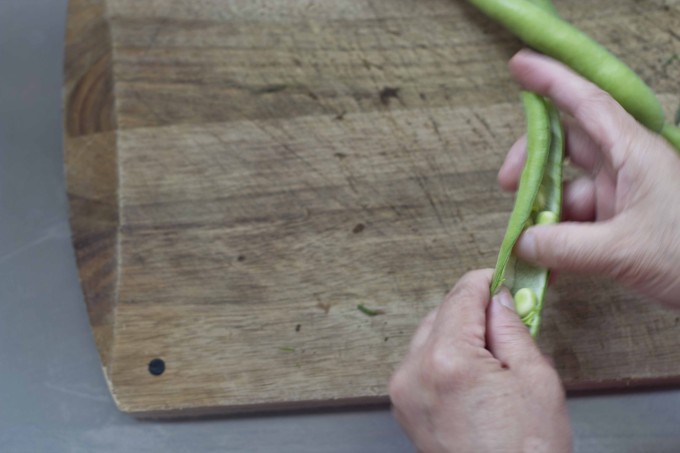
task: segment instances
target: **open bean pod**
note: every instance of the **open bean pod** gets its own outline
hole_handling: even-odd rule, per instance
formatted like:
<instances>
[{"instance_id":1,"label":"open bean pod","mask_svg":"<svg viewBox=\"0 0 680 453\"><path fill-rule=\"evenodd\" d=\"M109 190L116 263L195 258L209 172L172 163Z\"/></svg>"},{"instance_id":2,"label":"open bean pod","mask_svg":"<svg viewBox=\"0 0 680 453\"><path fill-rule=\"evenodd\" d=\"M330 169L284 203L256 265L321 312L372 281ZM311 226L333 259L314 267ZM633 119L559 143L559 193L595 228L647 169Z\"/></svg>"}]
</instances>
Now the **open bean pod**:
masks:
<instances>
[{"instance_id":1,"label":"open bean pod","mask_svg":"<svg viewBox=\"0 0 680 453\"><path fill-rule=\"evenodd\" d=\"M540 187L534 202L529 224L553 224L560 222L562 207L562 182L564 147L564 136L558 111L551 103L545 103L549 119L550 137L550 143L546 162ZM550 270L527 263L511 255L506 271L508 285L513 296L518 313L524 322L530 329L532 336L536 336L539 330L542 312L548 286Z\"/></svg>"},{"instance_id":2,"label":"open bean pod","mask_svg":"<svg viewBox=\"0 0 680 453\"><path fill-rule=\"evenodd\" d=\"M535 93L523 92L522 97L527 119L527 161L523 170L513 210L500 251L491 287L491 294L495 293L500 285L506 280L514 299L517 312L534 337L538 334L541 320L541 313L548 285L549 269L538 267L522 261L512 254L512 249L521 234L526 227L534 224L559 222L562 202L562 169L564 150L564 139L559 112L550 100L544 99ZM552 14L557 15L551 0L532 0L536 5Z\"/></svg>"},{"instance_id":3,"label":"open bean pod","mask_svg":"<svg viewBox=\"0 0 680 453\"><path fill-rule=\"evenodd\" d=\"M550 129L549 116L545 100L537 94L528 92L522 92L522 100L527 121L527 159L521 175L515 202L501 246L490 288L492 294L495 294L506 278L505 271L516 243L523 230L531 223L535 202L538 196L542 181L545 167L547 163L550 146Z\"/></svg>"},{"instance_id":4,"label":"open bean pod","mask_svg":"<svg viewBox=\"0 0 680 453\"><path fill-rule=\"evenodd\" d=\"M564 142L559 113L553 105L535 93L522 92L522 99L527 120L527 160L521 176L514 206L500 250L490 290L492 294L496 293L502 284L506 283L513 295L518 313L530 330L533 336L537 335L540 324L540 316L548 284L549 270L531 265L515 257L512 252L517 240L526 227L541 223L558 223L561 214L562 194L562 169Z\"/></svg>"}]
</instances>

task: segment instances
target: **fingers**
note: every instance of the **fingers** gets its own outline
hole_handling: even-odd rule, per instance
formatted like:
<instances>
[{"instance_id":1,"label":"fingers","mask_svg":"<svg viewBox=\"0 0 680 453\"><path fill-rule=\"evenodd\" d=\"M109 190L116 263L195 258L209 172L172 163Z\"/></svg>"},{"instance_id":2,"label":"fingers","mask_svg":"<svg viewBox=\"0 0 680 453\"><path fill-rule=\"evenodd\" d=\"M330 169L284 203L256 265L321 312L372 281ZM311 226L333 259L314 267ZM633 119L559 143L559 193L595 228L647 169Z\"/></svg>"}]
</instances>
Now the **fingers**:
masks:
<instances>
[{"instance_id":1,"label":"fingers","mask_svg":"<svg viewBox=\"0 0 680 453\"><path fill-rule=\"evenodd\" d=\"M504 289L494 297L488 309L487 326L487 346L491 353L505 366L511 369L521 370L524 365L539 363L542 359L542 355L530 335L529 330L523 323L515 311L513 299L508 290Z\"/></svg>"},{"instance_id":2,"label":"fingers","mask_svg":"<svg viewBox=\"0 0 680 453\"><path fill-rule=\"evenodd\" d=\"M462 277L440 306L423 319L412 340L409 355L392 377L389 384L389 392L394 408L395 415L410 436L415 439L431 439L421 416L422 409L437 403L438 392L454 383L458 385L469 370L477 365L474 357L466 356L464 342L469 338L466 333L471 325L475 327L471 330L481 332L481 346L479 350L488 356L488 360L493 360L490 354L484 347L484 335L486 319L486 307L490 298L489 288L492 270L472 271Z\"/></svg>"},{"instance_id":3,"label":"fingers","mask_svg":"<svg viewBox=\"0 0 680 453\"><path fill-rule=\"evenodd\" d=\"M595 213L595 221L609 220L615 216L617 211L617 206L614 201L617 199L617 187L616 178L608 172L604 171L599 173L596 176L594 183L596 189L595 196L596 200L611 200L611 202L603 202L599 203L596 201Z\"/></svg>"},{"instance_id":4,"label":"fingers","mask_svg":"<svg viewBox=\"0 0 680 453\"><path fill-rule=\"evenodd\" d=\"M430 312L421 322L414 335L411 341L409 348L409 353L416 353L422 349L428 338L431 332L433 324L438 312L438 307Z\"/></svg>"},{"instance_id":5,"label":"fingers","mask_svg":"<svg viewBox=\"0 0 680 453\"><path fill-rule=\"evenodd\" d=\"M571 163L576 167L584 171L586 174L593 175L598 172L602 165L602 153L597 145L588 134L574 119L567 117L563 119L563 124L565 139L565 157L568 157Z\"/></svg>"},{"instance_id":6,"label":"fingers","mask_svg":"<svg viewBox=\"0 0 680 453\"><path fill-rule=\"evenodd\" d=\"M409 353L405 362L407 368L415 366L420 361L417 357L423 355L428 348L437 356L443 360L448 360L455 355L465 358L465 351L470 351L466 346L475 345L482 353L489 354L484 348L484 339L486 308L490 298L489 289L492 270L477 270L469 273L462 277L440 306L431 311L421 322L412 338L409 348Z\"/></svg>"},{"instance_id":7,"label":"fingers","mask_svg":"<svg viewBox=\"0 0 680 453\"><path fill-rule=\"evenodd\" d=\"M594 181L586 176L564 184L563 195L563 220L582 222L590 222L595 219L596 197L596 190Z\"/></svg>"},{"instance_id":8,"label":"fingers","mask_svg":"<svg viewBox=\"0 0 680 453\"><path fill-rule=\"evenodd\" d=\"M581 77L560 62L528 50L521 50L510 60L510 69L516 79L526 88L548 97L554 101L558 108L574 117L576 121L587 133L603 152L605 157L615 169L620 168L626 160L629 147L616 145L629 142L638 129L642 128L611 96L592 83Z\"/></svg>"},{"instance_id":9,"label":"fingers","mask_svg":"<svg viewBox=\"0 0 680 453\"><path fill-rule=\"evenodd\" d=\"M620 249L617 242L616 228L611 226L611 222L585 223L566 222L554 225L541 225L529 228L520 238L514 251L524 260L559 271L576 272L590 272L611 275L618 264L616 251Z\"/></svg>"},{"instance_id":10,"label":"fingers","mask_svg":"<svg viewBox=\"0 0 680 453\"><path fill-rule=\"evenodd\" d=\"M526 161L526 144L527 142L526 135L524 135L514 143L507 155L505 160L498 173L498 182L501 188L506 191L516 191L517 189L521 173Z\"/></svg>"},{"instance_id":11,"label":"fingers","mask_svg":"<svg viewBox=\"0 0 680 453\"><path fill-rule=\"evenodd\" d=\"M485 343L486 309L490 298L489 289L493 270L476 270L468 273L461 278L440 306L432 327L432 336L445 339L452 344L459 345L464 344L483 348Z\"/></svg>"},{"instance_id":12,"label":"fingers","mask_svg":"<svg viewBox=\"0 0 680 453\"><path fill-rule=\"evenodd\" d=\"M563 119L565 139L565 157L569 157L570 162L576 167L591 175L595 175L602 167L602 154L598 147L583 129L572 119ZM513 145L509 151L503 164L498 172L498 182L501 188L506 191L516 191L523 168L526 161L526 136L522 136Z\"/></svg>"}]
</instances>

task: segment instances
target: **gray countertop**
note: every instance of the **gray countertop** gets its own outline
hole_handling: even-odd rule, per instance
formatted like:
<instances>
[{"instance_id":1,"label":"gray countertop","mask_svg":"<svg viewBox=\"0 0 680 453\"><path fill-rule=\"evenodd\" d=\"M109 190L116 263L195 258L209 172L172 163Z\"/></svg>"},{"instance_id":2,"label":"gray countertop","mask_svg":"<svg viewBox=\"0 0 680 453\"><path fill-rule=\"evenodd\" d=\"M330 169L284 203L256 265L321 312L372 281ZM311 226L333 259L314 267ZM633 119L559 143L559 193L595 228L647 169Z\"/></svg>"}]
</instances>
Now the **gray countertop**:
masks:
<instances>
[{"instance_id":1,"label":"gray countertop","mask_svg":"<svg viewBox=\"0 0 680 453\"><path fill-rule=\"evenodd\" d=\"M62 69L66 0L0 0L0 452L27 452L386 452L413 451L386 407L166 422L138 421L118 412L108 393L89 328L70 242L63 174L61 99ZM680 390L662 390L569 398L577 452L680 452Z\"/></svg>"}]
</instances>

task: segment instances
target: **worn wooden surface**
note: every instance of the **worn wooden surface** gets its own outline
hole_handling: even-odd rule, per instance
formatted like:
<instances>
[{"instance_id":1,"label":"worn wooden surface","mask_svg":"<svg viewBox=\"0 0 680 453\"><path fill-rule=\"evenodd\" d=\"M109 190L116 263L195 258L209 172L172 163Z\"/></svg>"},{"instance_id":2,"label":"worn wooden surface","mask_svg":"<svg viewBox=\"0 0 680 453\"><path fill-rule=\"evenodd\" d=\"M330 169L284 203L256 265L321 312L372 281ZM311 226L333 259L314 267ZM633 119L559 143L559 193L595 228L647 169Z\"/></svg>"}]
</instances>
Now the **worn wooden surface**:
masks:
<instances>
[{"instance_id":1,"label":"worn wooden surface","mask_svg":"<svg viewBox=\"0 0 680 453\"><path fill-rule=\"evenodd\" d=\"M85 298L106 377L119 408L140 415L165 415L385 401L387 379L402 356L414 327L464 271L493 265L513 199L496 189L495 175L506 150L524 128L517 88L510 79L505 63L520 44L461 0L376 0L306 1L70 0L64 90L66 166L74 241ZM551 292L540 344L552 356L568 388L584 389L680 381L680 318L601 280L566 275ZM680 61L670 57L680 53L680 1L566 0L557 4L562 14L620 55L655 88L669 112L679 103ZM165 360L166 373L152 377L146 366L153 357ZM385 312L370 318L356 309L359 303Z\"/></svg>"}]
</instances>

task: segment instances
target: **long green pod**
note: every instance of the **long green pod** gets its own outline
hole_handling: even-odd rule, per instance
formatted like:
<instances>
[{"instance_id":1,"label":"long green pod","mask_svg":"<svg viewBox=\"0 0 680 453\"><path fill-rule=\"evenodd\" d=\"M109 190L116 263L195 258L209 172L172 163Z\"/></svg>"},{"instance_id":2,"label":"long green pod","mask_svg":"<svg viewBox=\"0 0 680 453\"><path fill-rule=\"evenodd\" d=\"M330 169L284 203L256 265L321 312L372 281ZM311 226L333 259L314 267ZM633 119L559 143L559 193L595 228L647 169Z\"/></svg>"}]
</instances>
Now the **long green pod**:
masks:
<instances>
[{"instance_id":1,"label":"long green pod","mask_svg":"<svg viewBox=\"0 0 680 453\"><path fill-rule=\"evenodd\" d=\"M676 151L680 152L680 128L676 127L669 123L665 123L660 134L671 144L676 148Z\"/></svg>"},{"instance_id":2,"label":"long green pod","mask_svg":"<svg viewBox=\"0 0 680 453\"><path fill-rule=\"evenodd\" d=\"M562 201L562 183L564 148L564 135L559 112L550 100L546 99L546 112L550 126L550 146L539 192L534 202L531 223L555 223L559 221L561 215ZM518 314L523 322L528 326L533 337L537 336L541 322L541 315L548 285L550 271L546 268L538 267L519 259L512 253L505 271L511 280L510 288ZM530 0L535 4L555 15L558 13L550 0Z\"/></svg>"},{"instance_id":3,"label":"long green pod","mask_svg":"<svg viewBox=\"0 0 680 453\"><path fill-rule=\"evenodd\" d=\"M527 125L527 160L521 175L515 202L501 246L490 288L491 294L495 294L505 278L505 270L514 247L518 239L531 217L533 206L540 188L549 152L550 138L550 131L549 116L544 98L534 93L522 92L521 96L525 112Z\"/></svg>"},{"instance_id":4,"label":"long green pod","mask_svg":"<svg viewBox=\"0 0 680 453\"><path fill-rule=\"evenodd\" d=\"M551 140L550 149L542 183L541 190L545 192L546 202L541 211L547 210L560 216L562 208L562 190L564 147L565 143L564 134L559 111L552 103L546 102L550 124Z\"/></svg>"},{"instance_id":5,"label":"long green pod","mask_svg":"<svg viewBox=\"0 0 680 453\"><path fill-rule=\"evenodd\" d=\"M546 103L550 124L550 146L538 196L534 202L531 223L538 224L556 223L560 220L562 208L562 183L564 148L564 135L561 123L559 111L551 103ZM550 273L549 269L538 267L518 259L512 255L507 267L508 279L511 293L515 299L518 312L534 337L538 334L541 318L541 314L545 298Z\"/></svg>"},{"instance_id":6,"label":"long green pod","mask_svg":"<svg viewBox=\"0 0 680 453\"><path fill-rule=\"evenodd\" d=\"M582 32L543 7L534 4L528 0L467 0L485 14L503 25L528 45L543 53L561 61L571 68L609 93L636 119L654 132L661 132L664 125L664 112L658 99L649 86L637 76L633 70L602 46Z\"/></svg>"},{"instance_id":7,"label":"long green pod","mask_svg":"<svg viewBox=\"0 0 680 453\"><path fill-rule=\"evenodd\" d=\"M540 7L544 10L554 15L557 15L557 11L554 5L551 0L529 0L535 5Z\"/></svg>"}]
</instances>

